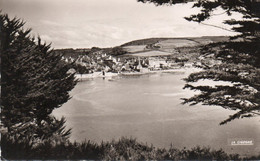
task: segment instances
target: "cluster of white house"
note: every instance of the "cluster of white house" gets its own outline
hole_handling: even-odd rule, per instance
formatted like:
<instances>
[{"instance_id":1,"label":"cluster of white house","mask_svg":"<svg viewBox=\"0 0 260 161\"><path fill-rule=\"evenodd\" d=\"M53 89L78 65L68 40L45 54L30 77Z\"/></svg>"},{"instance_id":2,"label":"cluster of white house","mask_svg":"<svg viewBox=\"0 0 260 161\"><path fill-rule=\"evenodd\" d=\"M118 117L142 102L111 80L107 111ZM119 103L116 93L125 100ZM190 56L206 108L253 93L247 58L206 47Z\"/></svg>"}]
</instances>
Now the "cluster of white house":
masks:
<instances>
[{"instance_id":1,"label":"cluster of white house","mask_svg":"<svg viewBox=\"0 0 260 161\"><path fill-rule=\"evenodd\" d=\"M63 58L66 62L70 62L74 61L78 64L87 68L89 73L104 71L109 72L107 71L116 72L127 72L136 71L144 73L147 72L155 70L167 69L171 69L178 68L182 66L191 67L192 63L180 61L176 62L176 58L175 60L174 57L168 56L159 56L147 57L127 56L123 56L115 57L107 54L103 51L102 50L86 55L82 55L80 56L75 60L75 58L69 57L63 57Z\"/></svg>"}]
</instances>

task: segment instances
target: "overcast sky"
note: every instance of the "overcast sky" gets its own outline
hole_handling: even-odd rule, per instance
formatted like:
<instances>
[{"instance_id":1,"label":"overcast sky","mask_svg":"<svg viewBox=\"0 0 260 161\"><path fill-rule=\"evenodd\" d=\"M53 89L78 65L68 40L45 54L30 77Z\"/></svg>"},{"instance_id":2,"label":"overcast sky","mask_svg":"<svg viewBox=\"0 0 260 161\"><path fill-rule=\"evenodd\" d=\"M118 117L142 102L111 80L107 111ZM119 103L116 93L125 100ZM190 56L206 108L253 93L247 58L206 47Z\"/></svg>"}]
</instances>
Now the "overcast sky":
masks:
<instances>
[{"instance_id":1,"label":"overcast sky","mask_svg":"<svg viewBox=\"0 0 260 161\"><path fill-rule=\"evenodd\" d=\"M0 7L3 13L7 13L11 17L16 16L26 21L26 27L32 28L35 35L40 35L42 39L48 42L52 42L52 47L57 48L86 48L95 46L100 47L110 47L122 44L129 41L138 39L156 37L183 37L187 36L191 37L200 36L206 36L229 35L234 33L211 27L187 21L182 18L198 11L195 9L191 9L192 3L169 6L163 6L157 7L152 4L147 4L139 3L135 0L0 0ZM224 16L218 16L208 22L209 23L217 25L222 25L221 20Z\"/></svg>"}]
</instances>

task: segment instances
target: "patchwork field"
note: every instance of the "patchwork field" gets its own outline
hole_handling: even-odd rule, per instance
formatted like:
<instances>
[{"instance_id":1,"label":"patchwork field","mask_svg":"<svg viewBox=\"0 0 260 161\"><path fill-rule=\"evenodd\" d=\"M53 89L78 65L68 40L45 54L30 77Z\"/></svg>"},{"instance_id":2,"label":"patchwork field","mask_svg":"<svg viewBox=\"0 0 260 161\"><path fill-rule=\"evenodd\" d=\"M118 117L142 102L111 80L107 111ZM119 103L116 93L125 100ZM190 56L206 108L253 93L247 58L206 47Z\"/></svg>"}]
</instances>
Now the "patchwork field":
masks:
<instances>
[{"instance_id":1,"label":"patchwork field","mask_svg":"<svg viewBox=\"0 0 260 161\"><path fill-rule=\"evenodd\" d=\"M140 53L129 54L127 55L136 56L146 57L153 56L165 56L173 54L172 53L160 51L155 50L153 51L139 52Z\"/></svg>"},{"instance_id":2,"label":"patchwork field","mask_svg":"<svg viewBox=\"0 0 260 161\"><path fill-rule=\"evenodd\" d=\"M155 46L159 46L163 49L172 49L174 48L181 47L190 46L188 47L199 45L199 43L191 40L183 39L171 39L167 40L164 40L159 42L155 44Z\"/></svg>"},{"instance_id":3,"label":"patchwork field","mask_svg":"<svg viewBox=\"0 0 260 161\"><path fill-rule=\"evenodd\" d=\"M206 37L193 37L173 38L153 38L137 40L126 43L122 45L121 44L122 49L126 51L128 53L125 55L138 56L142 56L146 57L151 56L163 56L180 53L178 52L187 53L191 48L195 49L197 46L204 45L214 42L228 41L228 37L220 36L208 36Z\"/></svg>"},{"instance_id":4,"label":"patchwork field","mask_svg":"<svg viewBox=\"0 0 260 161\"><path fill-rule=\"evenodd\" d=\"M137 52L144 51L146 47L146 45L129 45L131 46L127 46L123 47L124 50L131 53Z\"/></svg>"},{"instance_id":5,"label":"patchwork field","mask_svg":"<svg viewBox=\"0 0 260 161\"><path fill-rule=\"evenodd\" d=\"M173 48L160 48L160 51L171 53L173 54L177 52L177 50Z\"/></svg>"},{"instance_id":6,"label":"patchwork field","mask_svg":"<svg viewBox=\"0 0 260 161\"><path fill-rule=\"evenodd\" d=\"M210 39L204 38L193 38L192 40L197 42L202 45L207 45L205 44L213 43L214 41ZM219 39L216 39L215 43L216 41L217 43L217 40L221 41L220 37Z\"/></svg>"}]
</instances>

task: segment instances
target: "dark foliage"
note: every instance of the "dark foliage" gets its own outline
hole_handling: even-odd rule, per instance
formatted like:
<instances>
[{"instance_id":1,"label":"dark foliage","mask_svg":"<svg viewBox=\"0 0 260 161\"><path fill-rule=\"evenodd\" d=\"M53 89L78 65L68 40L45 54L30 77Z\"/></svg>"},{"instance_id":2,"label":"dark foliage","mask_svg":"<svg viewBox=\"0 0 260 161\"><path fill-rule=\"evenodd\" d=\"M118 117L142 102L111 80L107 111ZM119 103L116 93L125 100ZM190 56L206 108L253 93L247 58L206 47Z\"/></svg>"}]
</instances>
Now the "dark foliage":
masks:
<instances>
[{"instance_id":1,"label":"dark foliage","mask_svg":"<svg viewBox=\"0 0 260 161\"><path fill-rule=\"evenodd\" d=\"M23 139L27 139L29 148L35 144L51 138L55 140L56 137L60 139L67 139L71 131L64 128L65 118L57 119L50 115L54 109L57 108L70 99L69 92L76 84L74 74L68 73L71 64L66 64L61 60L62 56L53 53L49 45L42 43L40 38L35 39L30 36L31 29L24 30L23 28L24 22L16 18L10 19L8 15L0 14L1 34L1 58L2 62L1 71L1 121L2 125L1 129L5 129L8 136L18 143ZM1 145L3 151L8 147Z\"/></svg>"},{"instance_id":2,"label":"dark foliage","mask_svg":"<svg viewBox=\"0 0 260 161\"><path fill-rule=\"evenodd\" d=\"M137 142L136 139L121 138L120 140L116 141L107 142L103 142L99 144L89 141L85 141L81 143L67 141L59 142L54 142L50 140L46 140L32 147L26 140L16 141L19 139L11 139L6 135L2 136L1 144L6 147L2 151L4 155L5 159L9 159L16 160L20 159L37 160L63 159L80 160L84 159L103 160L195 160L243 160L238 154L229 154L225 153L222 149L218 150L214 150L207 147L199 147L199 146L189 149L184 148L182 149L177 149L171 146L171 147L167 149L163 148L155 148L154 146L141 143ZM259 156L253 156L247 159L259 159Z\"/></svg>"},{"instance_id":3,"label":"dark foliage","mask_svg":"<svg viewBox=\"0 0 260 161\"><path fill-rule=\"evenodd\" d=\"M180 3L185 3L193 1L194 0L138 0L138 2L140 2L147 3L147 2L156 4L157 6L162 5L170 5Z\"/></svg>"},{"instance_id":4,"label":"dark foliage","mask_svg":"<svg viewBox=\"0 0 260 161\"><path fill-rule=\"evenodd\" d=\"M231 26L232 26L231 31L237 32L237 35L230 37L230 41L214 43L209 45L204 46L201 50L201 54L204 59L199 67L200 67L204 70L201 72L191 74L186 80L187 83L184 88L187 88L200 91L201 93L190 98L185 98L183 103L189 103L193 105L200 103L207 105L217 105L227 109L238 110L238 111L219 124L224 124L234 119L239 118L256 116L260 116L260 68L259 70L260 54L259 52L260 46L259 32L260 28L259 10L260 6L260 2L256 0L212 0L198 0L200 1L195 1L193 6L201 9L200 13L184 18L187 20L205 24L204 21L216 15L214 11L219 8L224 10L223 14L228 14L231 18L222 22ZM216 81L230 82L233 85L226 85L210 86L202 85L197 86L193 85L193 82L198 82L204 79ZM155 3L156 5L173 4L175 0L144 0L146 1L140 0L137 1ZM243 19L232 19L232 14L236 12L242 14ZM229 30L229 29L222 28L222 29ZM180 2L185 3L186 1ZM222 27L214 26L220 28Z\"/></svg>"},{"instance_id":5,"label":"dark foliage","mask_svg":"<svg viewBox=\"0 0 260 161\"><path fill-rule=\"evenodd\" d=\"M118 56L126 54L127 52L125 50L124 51L122 47L116 47L112 48L109 52L108 50L108 54L114 56Z\"/></svg>"},{"instance_id":6,"label":"dark foliage","mask_svg":"<svg viewBox=\"0 0 260 161\"><path fill-rule=\"evenodd\" d=\"M77 73L82 74L88 74L89 72L89 71L86 67L79 64L74 64L76 65L72 65L72 68L76 70Z\"/></svg>"},{"instance_id":7,"label":"dark foliage","mask_svg":"<svg viewBox=\"0 0 260 161\"><path fill-rule=\"evenodd\" d=\"M186 79L187 83L195 82L204 79L210 79L216 81L232 82L232 85L221 85L213 87L209 86L195 86L188 84L184 87L194 90L198 90L202 92L200 94L188 99L184 99L186 103L190 103L194 104L201 103L208 105L218 105L231 110L239 110L234 114L219 124L224 124L237 118L260 116L260 73L259 64L260 58L259 47L260 41L259 36L260 24L259 13L254 6L259 6L259 3L251 0L239 1L240 0L230 1L219 0L217 1L200 1L194 4L194 7L202 7L201 13L197 15L193 15L186 20L193 20L191 21L201 22L209 18L213 15L216 8L221 7L228 15L232 16L232 13L237 12L242 14L244 19L240 20L230 19L232 20L224 20L224 23L233 26L232 30L239 33L238 35L232 37L229 42L216 43L208 45L202 48L202 53L205 57L209 54L213 54L211 59L222 61L220 64L214 64L210 66L205 64L202 67L204 71L192 74Z\"/></svg>"}]
</instances>

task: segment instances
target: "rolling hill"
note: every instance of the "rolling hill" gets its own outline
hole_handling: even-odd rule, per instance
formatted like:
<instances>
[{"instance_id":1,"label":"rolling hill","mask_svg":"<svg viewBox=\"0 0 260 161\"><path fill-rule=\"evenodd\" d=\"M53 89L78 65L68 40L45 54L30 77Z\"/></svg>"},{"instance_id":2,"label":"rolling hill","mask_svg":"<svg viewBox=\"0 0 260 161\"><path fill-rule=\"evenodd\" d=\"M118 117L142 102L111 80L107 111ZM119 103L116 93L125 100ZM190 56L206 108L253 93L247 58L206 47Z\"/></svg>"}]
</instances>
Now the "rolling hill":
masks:
<instances>
[{"instance_id":1,"label":"rolling hill","mask_svg":"<svg viewBox=\"0 0 260 161\"><path fill-rule=\"evenodd\" d=\"M122 48L127 53L123 52L122 55L134 55L138 56L138 53L140 56L145 55L149 55L149 53L155 56L157 52L159 57L159 55L164 55L171 54L176 52L176 50L184 50L180 48L190 48L202 45L205 45L212 42L217 42L226 41L230 38L229 37L221 36L205 36L201 37L193 37L171 38L150 38L131 41L123 44L114 48ZM75 58L81 55L88 55L89 53L93 53L96 51L101 50L112 55L111 52L113 48L101 48L94 47L92 48L74 49L70 48L64 49L59 49L53 50L57 53L59 53L65 56L70 56Z\"/></svg>"}]
</instances>

